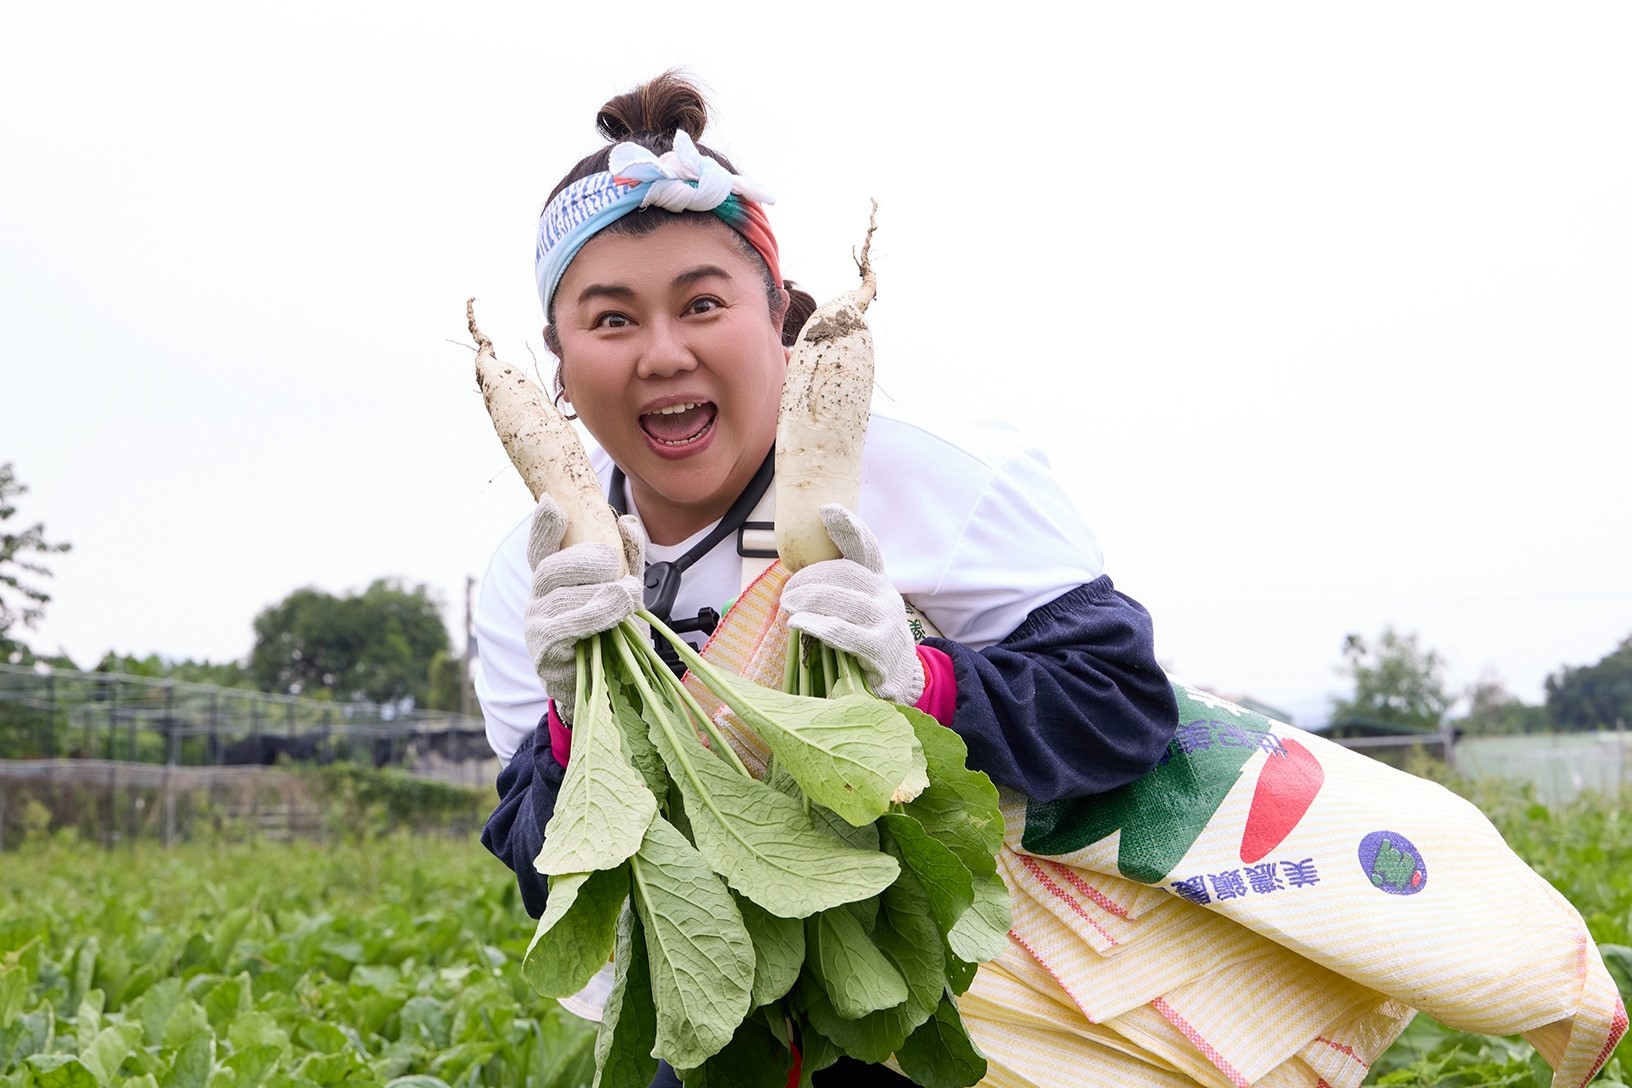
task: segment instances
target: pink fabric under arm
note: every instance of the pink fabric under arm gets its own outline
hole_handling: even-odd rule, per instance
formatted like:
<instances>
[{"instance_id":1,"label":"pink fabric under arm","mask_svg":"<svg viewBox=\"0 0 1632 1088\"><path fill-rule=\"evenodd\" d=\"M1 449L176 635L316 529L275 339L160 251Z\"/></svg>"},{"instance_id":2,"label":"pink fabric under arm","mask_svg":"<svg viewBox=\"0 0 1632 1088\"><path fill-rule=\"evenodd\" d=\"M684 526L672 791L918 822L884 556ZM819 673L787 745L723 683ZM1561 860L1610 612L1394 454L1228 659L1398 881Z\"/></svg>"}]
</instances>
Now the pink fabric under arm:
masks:
<instances>
[{"instance_id":1,"label":"pink fabric under arm","mask_svg":"<svg viewBox=\"0 0 1632 1088\"><path fill-rule=\"evenodd\" d=\"M571 742L571 730L558 716L555 702L552 698L548 703L547 722L552 754L560 766L566 768L570 756Z\"/></svg>"},{"instance_id":2,"label":"pink fabric under arm","mask_svg":"<svg viewBox=\"0 0 1632 1088\"><path fill-rule=\"evenodd\" d=\"M915 705L916 709L928 714L945 727L951 725L956 707L957 690L954 667L951 658L944 652L936 648L920 644L915 648L924 673L925 683L923 694Z\"/></svg>"}]
</instances>

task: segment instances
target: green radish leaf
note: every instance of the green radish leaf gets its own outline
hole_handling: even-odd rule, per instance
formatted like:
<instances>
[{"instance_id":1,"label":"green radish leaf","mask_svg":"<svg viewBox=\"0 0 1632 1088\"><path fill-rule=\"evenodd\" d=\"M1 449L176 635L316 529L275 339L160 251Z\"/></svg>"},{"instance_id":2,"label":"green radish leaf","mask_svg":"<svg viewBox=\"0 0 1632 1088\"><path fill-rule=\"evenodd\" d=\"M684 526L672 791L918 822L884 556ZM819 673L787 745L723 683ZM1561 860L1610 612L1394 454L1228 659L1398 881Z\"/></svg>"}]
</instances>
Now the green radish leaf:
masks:
<instances>
[{"instance_id":1,"label":"green radish leaf","mask_svg":"<svg viewBox=\"0 0 1632 1088\"><path fill-rule=\"evenodd\" d=\"M881 847L876 823L859 825L853 825L842 819L830 809L810 801L803 792L797 781L773 762L772 770L766 780L767 784L807 806L811 820L817 827L839 839L855 849L876 853Z\"/></svg>"},{"instance_id":2,"label":"green radish leaf","mask_svg":"<svg viewBox=\"0 0 1632 1088\"><path fill-rule=\"evenodd\" d=\"M0 961L0 1031L10 1027L15 1018L21 1014L27 1005L27 1000L30 987L27 971L21 966Z\"/></svg>"},{"instance_id":3,"label":"green radish leaf","mask_svg":"<svg viewBox=\"0 0 1632 1088\"><path fill-rule=\"evenodd\" d=\"M657 1073L658 1061L652 1054L657 1034L657 1014L643 932L638 913L627 902L620 915L617 930L614 982L607 1000L595 1044L596 1073L592 1088L648 1088Z\"/></svg>"},{"instance_id":4,"label":"green radish leaf","mask_svg":"<svg viewBox=\"0 0 1632 1088\"><path fill-rule=\"evenodd\" d=\"M807 919L807 958L818 981L840 1017L853 1020L882 1009L888 1009L905 1001L909 995L906 980L874 942L852 911L846 907L838 907Z\"/></svg>"},{"instance_id":5,"label":"green radish leaf","mask_svg":"<svg viewBox=\"0 0 1632 1088\"><path fill-rule=\"evenodd\" d=\"M1598 951L1622 996L1623 1003L1632 1006L1632 948L1625 946L1605 943L1598 945Z\"/></svg>"},{"instance_id":6,"label":"green radish leaf","mask_svg":"<svg viewBox=\"0 0 1632 1088\"><path fill-rule=\"evenodd\" d=\"M820 1032L838 1054L875 1064L886 1060L905 1039L907 1032L898 1019L891 1016L892 1010L882 1010L851 1019L840 1016L809 964L789 997L796 1016L801 1022L802 1038L808 1038L812 1031Z\"/></svg>"},{"instance_id":7,"label":"green radish leaf","mask_svg":"<svg viewBox=\"0 0 1632 1088\"><path fill-rule=\"evenodd\" d=\"M851 1056L872 1063L883 1062L931 1015L946 989L946 967L940 935L930 910L929 895L909 869L881 898L877 922L870 938L907 983L907 997L899 1004L856 1018L844 1018L821 991L805 994L808 1021Z\"/></svg>"},{"instance_id":8,"label":"green radish leaf","mask_svg":"<svg viewBox=\"0 0 1632 1088\"><path fill-rule=\"evenodd\" d=\"M711 670L704 681L771 750L779 765L794 777L810 799L832 810L855 826L872 823L894 802L904 801L922 790L926 782L924 752L894 704L864 694L825 699L792 695L768 689L718 670Z\"/></svg>"},{"instance_id":9,"label":"green radish leaf","mask_svg":"<svg viewBox=\"0 0 1632 1088\"><path fill-rule=\"evenodd\" d=\"M686 1088L786 1088L792 1065L792 1055L779 1035L766 1024L764 1010L757 1010L749 1016L726 1046L696 1069L682 1071L680 1075Z\"/></svg>"},{"instance_id":10,"label":"green radish leaf","mask_svg":"<svg viewBox=\"0 0 1632 1088\"><path fill-rule=\"evenodd\" d=\"M614 869L585 874L569 874L551 878L545 909L526 952L522 967L523 977L544 997L565 997L579 992L607 962L613 951L620 911L629 894L629 870L627 864Z\"/></svg>"},{"instance_id":11,"label":"green radish leaf","mask_svg":"<svg viewBox=\"0 0 1632 1088\"><path fill-rule=\"evenodd\" d=\"M751 940L729 891L691 844L666 819L655 818L632 862L633 899L643 925L657 1015L656 1054L677 1068L695 1068L727 1044L749 1010L755 958Z\"/></svg>"},{"instance_id":12,"label":"green radish leaf","mask_svg":"<svg viewBox=\"0 0 1632 1088\"><path fill-rule=\"evenodd\" d=\"M977 964L1000 954L1007 945L1007 933L1011 923L1009 892L996 868L995 854L1003 841L1003 822L995 787L985 774L966 768L966 746L956 733L916 710L902 708L902 715L911 722L928 759L933 785L904 807L905 813L915 819L932 839L947 847L965 865L971 876L972 902L947 934L947 946L955 959Z\"/></svg>"},{"instance_id":13,"label":"green radish leaf","mask_svg":"<svg viewBox=\"0 0 1632 1088\"><path fill-rule=\"evenodd\" d=\"M950 849L930 837L921 824L907 814L890 813L881 818L879 823L889 834L892 844L892 852L916 877L925 891L928 905L941 935L948 934L973 901L973 880L968 868Z\"/></svg>"},{"instance_id":14,"label":"green radish leaf","mask_svg":"<svg viewBox=\"0 0 1632 1088\"><path fill-rule=\"evenodd\" d=\"M100 1088L97 1076L77 1057L71 1054L31 1054L21 1066L29 1071L30 1076L18 1078L14 1084L36 1085L40 1088Z\"/></svg>"},{"instance_id":15,"label":"green radish leaf","mask_svg":"<svg viewBox=\"0 0 1632 1088\"><path fill-rule=\"evenodd\" d=\"M954 995L961 995L969 989L979 968L978 964L959 959L948 946L945 951L947 985Z\"/></svg>"},{"instance_id":16,"label":"green radish leaf","mask_svg":"<svg viewBox=\"0 0 1632 1088\"><path fill-rule=\"evenodd\" d=\"M987 1075L987 1063L968 1035L951 996L943 996L933 1015L911 1035L896 1053L897 1062L904 1074L915 1084L928 1088L969 1088Z\"/></svg>"},{"instance_id":17,"label":"green radish leaf","mask_svg":"<svg viewBox=\"0 0 1632 1088\"><path fill-rule=\"evenodd\" d=\"M898 712L910 723L926 757L931 786L907 805L907 811L924 826L929 834L956 852L967 863L981 855L991 859L1003 844L1004 826L996 787L985 773L966 767L967 749L961 737L953 730L940 725L933 718L913 708L897 707Z\"/></svg>"},{"instance_id":18,"label":"green radish leaf","mask_svg":"<svg viewBox=\"0 0 1632 1088\"><path fill-rule=\"evenodd\" d=\"M275 1016L263 1010L253 1010L235 1019L229 1026L226 1035L235 1052L259 1046L271 1047L283 1056L287 1056L292 1048L289 1034L279 1025Z\"/></svg>"},{"instance_id":19,"label":"green radish leaf","mask_svg":"<svg viewBox=\"0 0 1632 1088\"><path fill-rule=\"evenodd\" d=\"M894 880L900 868L895 859L879 853L856 850L816 828L799 801L730 767L699 743L694 743L659 712L651 715L650 735L680 792L696 848L731 887L779 918L801 918L844 903L875 896Z\"/></svg>"},{"instance_id":20,"label":"green radish leaf","mask_svg":"<svg viewBox=\"0 0 1632 1088\"><path fill-rule=\"evenodd\" d=\"M832 1041L827 1039L817 1031L806 1025L801 1036L801 1067L799 1088L812 1088L812 1079L814 1075L834 1065L843 1055L841 1051Z\"/></svg>"},{"instance_id":21,"label":"green radish leaf","mask_svg":"<svg viewBox=\"0 0 1632 1088\"><path fill-rule=\"evenodd\" d=\"M101 1029L81 1047L80 1059L96 1075L100 1084L112 1084L116 1074L126 1058L142 1044L143 1030L140 1024L126 1022L112 1025Z\"/></svg>"},{"instance_id":22,"label":"green radish leaf","mask_svg":"<svg viewBox=\"0 0 1632 1088\"><path fill-rule=\"evenodd\" d=\"M789 773L772 760L765 780L767 784L790 796L800 797L804 796L797 783Z\"/></svg>"},{"instance_id":23,"label":"green radish leaf","mask_svg":"<svg viewBox=\"0 0 1632 1088\"><path fill-rule=\"evenodd\" d=\"M793 1039L793 1027L791 1019L781 1005L758 1007L752 1015L758 1017L775 1037L791 1050Z\"/></svg>"},{"instance_id":24,"label":"green radish leaf","mask_svg":"<svg viewBox=\"0 0 1632 1088\"><path fill-rule=\"evenodd\" d=\"M216 1043L212 1033L192 1036L175 1051L167 1078L164 1082L166 1088L205 1088L215 1063Z\"/></svg>"},{"instance_id":25,"label":"green radish leaf","mask_svg":"<svg viewBox=\"0 0 1632 1088\"><path fill-rule=\"evenodd\" d=\"M591 677L585 693L580 691L574 723L572 753L553 814L545 831L545 843L535 864L539 872L551 876L614 869L635 853L658 810L657 800L639 771L632 766L621 742L621 732L608 694L602 655L601 637L589 641Z\"/></svg>"},{"instance_id":26,"label":"green radish leaf","mask_svg":"<svg viewBox=\"0 0 1632 1088\"><path fill-rule=\"evenodd\" d=\"M839 839L855 849L876 853L880 850L879 832L876 823L855 826L842 819L827 807L811 803L810 816L813 823L823 831Z\"/></svg>"},{"instance_id":27,"label":"green radish leaf","mask_svg":"<svg viewBox=\"0 0 1632 1088\"><path fill-rule=\"evenodd\" d=\"M253 1044L242 1048L235 1048L221 1060L221 1067L232 1075L226 1083L233 1085L257 1086L265 1083L274 1070L283 1065L288 1055L277 1047L269 1044ZM438 1088L449 1088L446 1084L435 1078L430 1078ZM415 1088L414 1082L410 1081L404 1088ZM388 1083L387 1088L399 1082L393 1081Z\"/></svg>"},{"instance_id":28,"label":"green radish leaf","mask_svg":"<svg viewBox=\"0 0 1632 1088\"><path fill-rule=\"evenodd\" d=\"M648 735L647 724L643 719L637 691L632 684L613 682L610 686L610 698L621 738L630 763L639 771L648 788L657 799L664 798L668 789L669 781L662 762Z\"/></svg>"},{"instance_id":29,"label":"green radish leaf","mask_svg":"<svg viewBox=\"0 0 1632 1088\"><path fill-rule=\"evenodd\" d=\"M947 946L956 958L975 963L995 959L1008 947L1008 933L1012 924L1010 894L1001 879L995 873L989 878L978 878L973 885L974 901L947 935Z\"/></svg>"},{"instance_id":30,"label":"green radish leaf","mask_svg":"<svg viewBox=\"0 0 1632 1088\"><path fill-rule=\"evenodd\" d=\"M735 897L755 952L755 966L751 997L752 1006L759 1007L778 1000L787 994L797 980L805 958L805 933L800 920L774 916L744 897Z\"/></svg>"}]
</instances>

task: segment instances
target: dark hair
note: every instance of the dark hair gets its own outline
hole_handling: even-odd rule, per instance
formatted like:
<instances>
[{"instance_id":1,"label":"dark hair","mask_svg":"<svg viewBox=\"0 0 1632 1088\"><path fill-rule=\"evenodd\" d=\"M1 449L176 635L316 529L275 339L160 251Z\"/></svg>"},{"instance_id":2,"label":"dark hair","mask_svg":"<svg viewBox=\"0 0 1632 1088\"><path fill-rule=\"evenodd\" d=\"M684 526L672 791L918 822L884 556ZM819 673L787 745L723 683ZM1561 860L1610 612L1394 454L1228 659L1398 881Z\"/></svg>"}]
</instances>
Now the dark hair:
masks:
<instances>
[{"instance_id":1,"label":"dark hair","mask_svg":"<svg viewBox=\"0 0 1632 1088\"><path fill-rule=\"evenodd\" d=\"M728 158L700 142L708 120L708 106L700 91L680 73L672 69L635 88L608 100L596 114L596 128L609 144L579 161L552 189L550 200L574 182L607 169L612 144L633 141L659 156L673 149L674 133L684 130L701 151L733 173L738 172ZM781 331L782 344L791 347L817 304L814 298L785 279L781 285L771 282L769 269L756 249L735 230L731 232L739 249L763 271L768 307L773 317L786 306ZM601 233L642 236L673 220L676 213L654 208L630 213L608 225ZM554 378L557 405L564 395L560 342L553 327L553 302L545 337L545 345L559 360ZM679 215L715 218L711 212L684 212Z\"/></svg>"}]
</instances>

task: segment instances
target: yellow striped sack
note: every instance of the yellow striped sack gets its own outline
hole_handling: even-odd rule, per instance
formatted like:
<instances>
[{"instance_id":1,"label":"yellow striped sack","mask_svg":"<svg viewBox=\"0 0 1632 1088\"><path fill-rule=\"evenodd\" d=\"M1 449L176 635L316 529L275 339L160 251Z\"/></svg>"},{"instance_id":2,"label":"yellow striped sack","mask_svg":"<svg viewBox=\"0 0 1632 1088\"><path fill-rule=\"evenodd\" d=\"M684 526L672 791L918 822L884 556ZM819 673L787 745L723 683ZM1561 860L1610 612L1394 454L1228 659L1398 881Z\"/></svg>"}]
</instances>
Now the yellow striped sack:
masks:
<instances>
[{"instance_id":1,"label":"yellow striped sack","mask_svg":"<svg viewBox=\"0 0 1632 1088\"><path fill-rule=\"evenodd\" d=\"M1577 910L1515 855L1480 811L1447 789L1200 691L1176 684L1181 723L1161 763L1141 779L1101 797L1042 804L1004 792L1005 842L998 861L1011 893L1013 924L1007 953L981 968L958 1009L990 1065L983 1086L1053 1088L1066 1085L1189 1085L1353 1088L1419 1009L1455 1030L1526 1037L1554 1070L1553 1088L1577 1088L1593 1078L1628 1027L1624 1004ZM787 571L775 563L745 590L704 650L712 661L768 686L780 685L788 630L776 606ZM763 745L697 683L691 688L756 773L766 766Z\"/></svg>"}]
</instances>

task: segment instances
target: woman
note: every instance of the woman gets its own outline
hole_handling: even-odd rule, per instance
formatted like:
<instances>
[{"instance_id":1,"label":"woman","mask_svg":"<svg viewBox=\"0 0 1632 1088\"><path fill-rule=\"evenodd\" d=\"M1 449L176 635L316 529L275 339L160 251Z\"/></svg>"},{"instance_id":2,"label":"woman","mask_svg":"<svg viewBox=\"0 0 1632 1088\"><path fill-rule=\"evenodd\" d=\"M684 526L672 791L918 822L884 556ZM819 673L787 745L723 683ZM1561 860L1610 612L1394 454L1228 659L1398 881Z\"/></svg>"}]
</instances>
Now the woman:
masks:
<instances>
[{"instance_id":1,"label":"woman","mask_svg":"<svg viewBox=\"0 0 1632 1088\"><path fill-rule=\"evenodd\" d=\"M590 457L619 510L634 574L622 574L624 557L588 544L561 549L562 517L548 499L500 546L483 583L478 610L478 692L494 749L507 763L483 842L515 871L529 913L542 914L546 882L533 868L569 756L574 643L621 621L649 598L675 626L705 634L742 585L744 524L770 480L778 401L790 345L811 301L781 277L777 250L757 192L726 159L695 143L706 125L706 105L694 87L670 73L605 104L596 123L613 146L586 157L557 185L542 216L536 261L547 344L558 358L557 389L598 444ZM858 657L875 694L925 709L964 737L972 764L1000 784L1041 801L1098 794L1140 776L1158 761L1177 723L1173 690L1155 660L1149 616L1104 576L1098 544L1051 475L1042 454L1011 429L990 424L944 428L875 406L868 432L858 510L824 507L824 523L845 557L811 565L789 579L781 601L792 625ZM887 1069L852 1065L818 1077L818 1084L907 1083ZM903 597L940 633L916 642Z\"/></svg>"}]
</instances>

